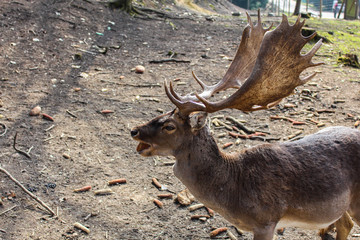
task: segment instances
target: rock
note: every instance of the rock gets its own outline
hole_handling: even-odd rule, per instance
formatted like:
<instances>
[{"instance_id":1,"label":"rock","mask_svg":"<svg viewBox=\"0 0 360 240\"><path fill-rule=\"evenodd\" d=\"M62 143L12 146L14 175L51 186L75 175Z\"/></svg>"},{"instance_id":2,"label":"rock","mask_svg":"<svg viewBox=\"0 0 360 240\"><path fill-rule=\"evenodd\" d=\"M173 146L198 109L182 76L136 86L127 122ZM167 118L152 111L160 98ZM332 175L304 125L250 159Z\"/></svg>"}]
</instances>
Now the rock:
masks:
<instances>
[{"instance_id":1,"label":"rock","mask_svg":"<svg viewBox=\"0 0 360 240\"><path fill-rule=\"evenodd\" d=\"M192 195L188 189L186 189L182 191L177 194L177 200L181 205L186 206L190 205L191 203L195 201L195 197Z\"/></svg>"},{"instance_id":2,"label":"rock","mask_svg":"<svg viewBox=\"0 0 360 240\"><path fill-rule=\"evenodd\" d=\"M215 18L211 16L207 16L204 18L208 21L213 22L215 21Z\"/></svg>"},{"instance_id":3,"label":"rock","mask_svg":"<svg viewBox=\"0 0 360 240\"><path fill-rule=\"evenodd\" d=\"M90 75L84 72L81 72L79 76L83 78L86 78Z\"/></svg>"},{"instance_id":4,"label":"rock","mask_svg":"<svg viewBox=\"0 0 360 240\"><path fill-rule=\"evenodd\" d=\"M137 65L135 68L135 72L138 73L142 74L143 73L145 72L145 67L141 65Z\"/></svg>"},{"instance_id":5,"label":"rock","mask_svg":"<svg viewBox=\"0 0 360 240\"><path fill-rule=\"evenodd\" d=\"M289 103L285 103L284 106L284 108L294 108L297 106L295 104Z\"/></svg>"},{"instance_id":6,"label":"rock","mask_svg":"<svg viewBox=\"0 0 360 240\"><path fill-rule=\"evenodd\" d=\"M33 108L29 113L30 116L38 116L39 115L41 111L41 107L39 106L37 106Z\"/></svg>"}]
</instances>

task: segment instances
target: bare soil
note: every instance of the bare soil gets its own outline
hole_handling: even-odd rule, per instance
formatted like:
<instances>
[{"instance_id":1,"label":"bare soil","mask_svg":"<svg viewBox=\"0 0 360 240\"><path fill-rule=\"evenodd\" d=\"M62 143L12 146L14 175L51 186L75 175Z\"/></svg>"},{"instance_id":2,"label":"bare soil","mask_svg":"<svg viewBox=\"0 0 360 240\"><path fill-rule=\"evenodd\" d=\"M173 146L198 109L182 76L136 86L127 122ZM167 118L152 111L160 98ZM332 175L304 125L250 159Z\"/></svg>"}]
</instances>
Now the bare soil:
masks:
<instances>
[{"instance_id":1,"label":"bare soil","mask_svg":"<svg viewBox=\"0 0 360 240\"><path fill-rule=\"evenodd\" d=\"M80 0L20 0L16 1L2 0L0 4L0 127L0 165L6 169L28 189L40 198L59 214L59 218L50 218L46 210L26 194L5 175L0 172L0 193L3 203L0 207L0 239L208 239L210 231L218 227L227 226L240 239L251 239L251 233L238 234L233 227L218 214L204 222L190 219L192 213L172 199L162 200L165 206L161 209L154 205L153 200L160 193L177 193L185 188L172 172L173 157L144 158L136 153L136 143L130 137L130 129L174 108L164 93L162 86L164 80L176 80L176 90L182 94L200 89L190 75L192 70L209 83L215 83L223 76L238 45L246 19L242 17L231 17L227 8L227 17L201 15L171 4L160 9L167 13L167 18L148 11L151 18L130 16L118 10L110 10L99 2ZM353 127L360 115L360 75L357 69L333 65L337 59L319 54L314 61L325 61L327 64L311 69L319 72L312 82L301 87L274 109L249 114L228 110L210 116L226 121L221 115L230 116L243 120L246 127L269 133L266 137L277 138L282 141L300 130L300 137L323 128L313 121L322 123L326 126L341 125ZM277 239L317 239L317 230L288 229ZM230 152L249 146L263 143L263 138L241 140L240 144L225 149ZM219 137L228 130L212 126L214 134L220 146L228 142L236 142L229 136ZM42 112L54 117L53 122L39 116L31 117L28 112L37 105L41 106ZM270 116L286 116L307 124L296 126L285 120L271 120ZM128 183L107 187L107 181L119 178L126 178ZM96 196L93 191L110 187L114 193L110 195ZM73 227L75 222L80 222L91 230L89 235ZM152 177L168 187L168 191L160 191L152 183ZM29 158L14 150L13 144L17 132L16 147L24 151L31 149ZM173 52L173 59L189 61L156 63L150 61L168 59ZM76 193L72 190L91 184L92 188L89 192ZM141 64L147 68L143 74L137 74L132 69ZM352 231L350 239L358 239L359 229L357 225ZM280 18L266 18L265 26L272 22L279 22ZM199 209L195 214L206 214L205 209ZM114 113L102 114L101 110L112 110ZM228 237L223 233L220 238Z\"/></svg>"}]
</instances>

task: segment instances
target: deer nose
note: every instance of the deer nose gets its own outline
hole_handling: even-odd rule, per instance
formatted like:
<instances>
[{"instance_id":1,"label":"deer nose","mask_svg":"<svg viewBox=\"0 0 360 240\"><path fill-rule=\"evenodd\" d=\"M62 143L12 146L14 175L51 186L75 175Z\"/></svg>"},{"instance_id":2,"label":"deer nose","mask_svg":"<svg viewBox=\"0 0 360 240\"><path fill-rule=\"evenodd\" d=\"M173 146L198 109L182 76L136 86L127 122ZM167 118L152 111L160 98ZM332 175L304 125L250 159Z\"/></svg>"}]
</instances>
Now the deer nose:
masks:
<instances>
[{"instance_id":1,"label":"deer nose","mask_svg":"<svg viewBox=\"0 0 360 240\"><path fill-rule=\"evenodd\" d=\"M138 129L132 129L131 131L131 135L132 137L136 137L139 133Z\"/></svg>"}]
</instances>

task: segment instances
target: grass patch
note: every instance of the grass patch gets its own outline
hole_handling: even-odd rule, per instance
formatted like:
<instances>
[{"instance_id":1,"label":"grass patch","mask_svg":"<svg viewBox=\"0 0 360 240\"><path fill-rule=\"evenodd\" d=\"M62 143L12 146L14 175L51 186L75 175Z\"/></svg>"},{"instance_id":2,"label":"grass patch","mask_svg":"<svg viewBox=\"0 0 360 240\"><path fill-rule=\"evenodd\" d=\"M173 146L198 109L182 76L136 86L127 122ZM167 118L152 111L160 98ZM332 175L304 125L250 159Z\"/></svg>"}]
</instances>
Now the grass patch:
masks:
<instances>
[{"instance_id":1,"label":"grass patch","mask_svg":"<svg viewBox=\"0 0 360 240\"><path fill-rule=\"evenodd\" d=\"M319 36L327 38L331 43L324 43L317 53L318 57L319 56L325 57L327 62L334 64L337 64L337 60L340 55L349 54L354 54L360 57L360 21L350 21L338 19L318 19L312 18L306 20L305 26L311 28L315 29ZM304 51L310 50L313 44L308 44L304 47ZM294 23L297 19L294 17L289 18L289 22Z\"/></svg>"},{"instance_id":2,"label":"grass patch","mask_svg":"<svg viewBox=\"0 0 360 240\"><path fill-rule=\"evenodd\" d=\"M306 26L310 27L315 29L320 36L325 37L331 41L331 43L326 44L320 49L319 54L334 55L338 56L340 52L342 54L347 54L349 53L359 55L360 53L360 21L352 21L328 19L310 19L306 21Z\"/></svg>"}]
</instances>

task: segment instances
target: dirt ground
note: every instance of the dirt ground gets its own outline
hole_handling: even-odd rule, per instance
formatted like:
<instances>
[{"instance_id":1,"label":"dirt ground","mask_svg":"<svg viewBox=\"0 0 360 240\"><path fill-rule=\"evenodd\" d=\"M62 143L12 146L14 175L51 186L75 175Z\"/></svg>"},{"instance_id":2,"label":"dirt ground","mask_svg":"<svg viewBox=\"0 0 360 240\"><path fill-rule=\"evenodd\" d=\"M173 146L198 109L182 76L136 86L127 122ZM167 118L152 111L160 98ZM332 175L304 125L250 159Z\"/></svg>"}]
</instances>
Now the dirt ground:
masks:
<instances>
[{"instance_id":1,"label":"dirt ground","mask_svg":"<svg viewBox=\"0 0 360 240\"><path fill-rule=\"evenodd\" d=\"M230 63L229 59L234 55L246 22L244 17L225 17L200 15L175 5L168 5L162 9L169 15L165 18L150 12L152 19L132 17L117 10L113 11L98 2L81 0L1 0L0 8L0 165L8 171L28 189L58 213L59 218L50 218L46 210L26 194L5 175L0 172L0 196L4 204L0 207L0 239L208 239L210 231L218 227L226 226L240 239L251 239L251 233L238 234L233 227L218 214L204 222L189 219L194 214L171 199L162 200L165 206L161 209L154 205L153 200L159 193L170 192L176 194L185 188L172 172L173 158L166 157L143 158L135 152L137 143L130 138L130 129L153 118L162 112L170 111L174 107L166 97L162 85L164 80L176 80L176 90L182 94L199 89L191 75L192 70L209 83L214 83L222 77ZM274 109L249 114L228 110L210 115L224 121L223 115L243 120L245 127L267 132L269 137L283 141L293 134L302 133L297 138L317 131L325 126L342 125L353 127L360 116L360 70L334 65L336 57L322 56L320 52L314 61L325 61L325 65L316 67L317 76ZM317 231L288 228L282 235L278 234L276 239L317 239ZM232 152L244 147L263 143L262 138L242 140L224 151ZM236 142L231 137L222 135L227 129L211 127L220 146L228 142ZM37 105L41 106L42 112L53 117L53 122L38 116L29 116L29 111ZM270 116L276 115L289 117L307 124L296 126L285 120L271 120ZM107 181L125 177L128 183L107 187ZM114 193L110 195L96 196L93 191L110 187ZM152 177L168 187L168 191L160 191L152 183ZM90 234L86 234L73 226L76 221L91 229ZM17 132L16 147L26 152L30 149L29 158L14 150L14 137ZM91 184L92 188L89 192L76 193L72 190ZM184 62L150 63L159 60L168 59L173 52L173 58ZM360 230L357 225L352 231L350 239L359 239ZM137 74L133 70L138 64L146 67L144 74ZM280 22L280 17L265 20L265 26L272 22ZM195 214L206 214L205 209L198 209ZM101 110L113 110L105 115ZM219 238L228 238L223 234Z\"/></svg>"}]
</instances>

